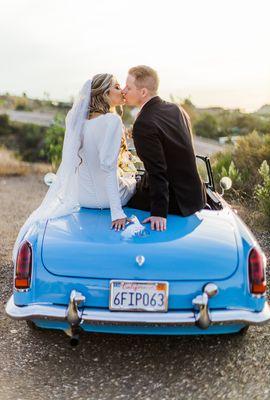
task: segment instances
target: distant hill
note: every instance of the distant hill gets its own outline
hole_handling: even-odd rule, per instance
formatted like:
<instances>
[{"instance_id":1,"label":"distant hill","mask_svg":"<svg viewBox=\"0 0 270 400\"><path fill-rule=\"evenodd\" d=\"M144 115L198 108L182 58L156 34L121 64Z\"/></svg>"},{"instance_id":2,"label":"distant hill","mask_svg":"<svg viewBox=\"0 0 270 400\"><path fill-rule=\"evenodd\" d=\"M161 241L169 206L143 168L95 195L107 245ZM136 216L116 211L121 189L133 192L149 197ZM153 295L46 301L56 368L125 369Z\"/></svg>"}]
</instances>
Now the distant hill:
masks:
<instances>
[{"instance_id":1,"label":"distant hill","mask_svg":"<svg viewBox=\"0 0 270 400\"><path fill-rule=\"evenodd\" d=\"M239 109L227 109L220 107L217 106L213 107L208 107L200 108L196 107L197 112L200 114L201 114L205 113L213 115L218 115L223 112L225 111L233 113L234 111L239 112Z\"/></svg>"},{"instance_id":2,"label":"distant hill","mask_svg":"<svg viewBox=\"0 0 270 400\"><path fill-rule=\"evenodd\" d=\"M270 104L266 104L261 107L260 108L256 113L256 114L263 115L269 115L270 113Z\"/></svg>"},{"instance_id":3,"label":"distant hill","mask_svg":"<svg viewBox=\"0 0 270 400\"><path fill-rule=\"evenodd\" d=\"M35 99L27 97L25 93L21 96L14 96L7 93L0 95L0 110L4 111L5 110L26 111L49 112L59 112L57 111L67 112L71 105L69 102L65 102L55 101L48 99Z\"/></svg>"}]
</instances>

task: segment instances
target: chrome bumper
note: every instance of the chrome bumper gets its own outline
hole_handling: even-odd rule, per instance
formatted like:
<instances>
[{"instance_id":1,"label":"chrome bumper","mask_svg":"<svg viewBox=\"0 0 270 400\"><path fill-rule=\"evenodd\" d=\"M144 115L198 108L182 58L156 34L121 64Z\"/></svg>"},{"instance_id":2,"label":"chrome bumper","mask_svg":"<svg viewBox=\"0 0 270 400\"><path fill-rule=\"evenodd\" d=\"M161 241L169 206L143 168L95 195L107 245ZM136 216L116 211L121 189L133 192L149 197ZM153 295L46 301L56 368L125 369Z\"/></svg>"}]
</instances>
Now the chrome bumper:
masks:
<instances>
[{"instance_id":1,"label":"chrome bumper","mask_svg":"<svg viewBox=\"0 0 270 400\"><path fill-rule=\"evenodd\" d=\"M183 311L171 311L166 313L150 312L122 312L105 310L91 309L86 307L82 309L81 318L81 324L85 323L93 325L116 325L149 326L196 326L196 321L197 313L191 311L187 312ZM42 319L62 321L67 321L67 313L68 307L50 304L33 304L25 306L15 306L13 295L9 300L6 306L6 312L8 316L14 319ZM270 308L268 303L266 302L261 312L255 312L239 309L215 310L209 312L211 321L209 325L223 325L240 324L251 325L264 324L270 320Z\"/></svg>"}]
</instances>

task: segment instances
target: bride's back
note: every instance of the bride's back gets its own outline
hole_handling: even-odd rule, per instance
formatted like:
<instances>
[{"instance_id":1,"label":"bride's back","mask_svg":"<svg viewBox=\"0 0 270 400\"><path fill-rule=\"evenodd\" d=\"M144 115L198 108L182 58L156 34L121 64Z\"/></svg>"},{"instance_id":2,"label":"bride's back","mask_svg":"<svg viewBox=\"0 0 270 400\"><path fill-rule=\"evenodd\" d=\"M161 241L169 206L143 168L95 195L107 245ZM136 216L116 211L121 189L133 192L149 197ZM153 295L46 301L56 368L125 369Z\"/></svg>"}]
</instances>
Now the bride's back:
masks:
<instances>
[{"instance_id":1,"label":"bride's back","mask_svg":"<svg viewBox=\"0 0 270 400\"><path fill-rule=\"evenodd\" d=\"M122 123L119 116L111 113L107 113L91 119L86 120L84 125L82 139L82 147L79 153L82 161L79 167L79 196L81 205L87 207L100 208L109 207L109 200L106 185L106 181L110 172L117 169L117 161L120 148L122 133Z\"/></svg>"},{"instance_id":2,"label":"bride's back","mask_svg":"<svg viewBox=\"0 0 270 400\"><path fill-rule=\"evenodd\" d=\"M105 132L108 128L109 120L110 119L109 114L103 114L99 116L91 119L87 119L85 122L83 132L83 149L82 153L87 154L88 163L90 161L94 163L100 164L99 159L99 151L105 139Z\"/></svg>"}]
</instances>

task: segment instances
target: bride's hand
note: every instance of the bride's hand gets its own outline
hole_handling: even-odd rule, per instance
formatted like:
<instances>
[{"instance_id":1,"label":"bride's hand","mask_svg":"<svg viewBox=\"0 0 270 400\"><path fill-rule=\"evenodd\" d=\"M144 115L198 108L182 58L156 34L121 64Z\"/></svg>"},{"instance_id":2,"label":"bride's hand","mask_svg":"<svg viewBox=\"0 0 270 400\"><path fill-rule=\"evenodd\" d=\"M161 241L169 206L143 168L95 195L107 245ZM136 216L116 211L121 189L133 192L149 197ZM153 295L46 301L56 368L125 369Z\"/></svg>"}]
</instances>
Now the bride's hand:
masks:
<instances>
[{"instance_id":1,"label":"bride's hand","mask_svg":"<svg viewBox=\"0 0 270 400\"><path fill-rule=\"evenodd\" d=\"M128 218L121 218L123 219L119 219L112 221L111 229L115 229L115 231L119 231L121 229L123 230L125 227L126 223L130 221Z\"/></svg>"}]
</instances>

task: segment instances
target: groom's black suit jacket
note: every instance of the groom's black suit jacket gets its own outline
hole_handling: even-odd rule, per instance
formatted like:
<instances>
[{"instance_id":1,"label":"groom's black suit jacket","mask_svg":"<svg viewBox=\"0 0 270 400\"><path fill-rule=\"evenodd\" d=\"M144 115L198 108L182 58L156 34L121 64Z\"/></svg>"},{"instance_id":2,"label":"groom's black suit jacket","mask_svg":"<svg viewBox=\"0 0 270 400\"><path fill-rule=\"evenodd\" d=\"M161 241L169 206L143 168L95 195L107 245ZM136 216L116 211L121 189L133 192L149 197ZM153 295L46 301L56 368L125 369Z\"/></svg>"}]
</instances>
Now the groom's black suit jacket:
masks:
<instances>
[{"instance_id":1,"label":"groom's black suit jacket","mask_svg":"<svg viewBox=\"0 0 270 400\"><path fill-rule=\"evenodd\" d=\"M133 128L133 134L134 144L139 158L143 161L146 171L141 180L137 185L137 189L135 194L128 204L131 207L140 209L150 211L152 216L167 217L168 212L185 216L190 215L204 207L206 203L206 196L205 187L201 180L196 167L196 160L193 145L191 127L189 118L185 111L174 104L169 102L163 101L159 96L154 97L144 105L135 122Z\"/></svg>"}]
</instances>

